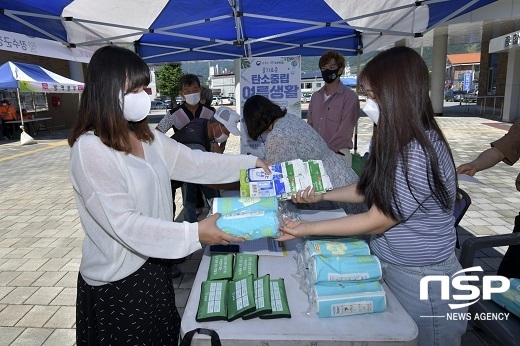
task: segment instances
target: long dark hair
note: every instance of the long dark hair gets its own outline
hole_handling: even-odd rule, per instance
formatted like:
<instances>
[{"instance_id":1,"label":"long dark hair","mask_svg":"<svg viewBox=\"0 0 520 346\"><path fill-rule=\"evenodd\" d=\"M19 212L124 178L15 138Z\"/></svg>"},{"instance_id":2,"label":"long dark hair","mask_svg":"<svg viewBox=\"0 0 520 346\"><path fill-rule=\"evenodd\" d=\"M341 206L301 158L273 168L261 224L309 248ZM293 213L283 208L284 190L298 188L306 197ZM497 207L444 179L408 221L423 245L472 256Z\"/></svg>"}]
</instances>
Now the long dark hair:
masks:
<instances>
[{"instance_id":1,"label":"long dark hair","mask_svg":"<svg viewBox=\"0 0 520 346\"><path fill-rule=\"evenodd\" d=\"M258 95L254 95L246 100L243 109L243 114L249 137L254 140L255 140L273 124L276 119L284 117L288 110L282 108L264 96Z\"/></svg>"},{"instance_id":2,"label":"long dark hair","mask_svg":"<svg viewBox=\"0 0 520 346\"><path fill-rule=\"evenodd\" d=\"M363 194L369 207L375 204L386 216L398 219L392 208L392 203L396 194L395 179L397 163L401 159L408 186L410 189L409 164L406 147L413 140L417 140L425 153L428 181L431 191L444 210L449 210L454 203L445 184L442 179L439 167L438 155L428 137L426 130L435 131L447 147L454 167L453 158L447 142L434 117L433 109L429 95L429 75L427 67L420 55L409 47L395 47L380 53L367 63L358 78L358 90L377 101L380 111L378 124L374 126L371 151L358 185L358 193ZM402 217L401 210L397 202L398 215Z\"/></svg>"},{"instance_id":3,"label":"long dark hair","mask_svg":"<svg viewBox=\"0 0 520 346\"><path fill-rule=\"evenodd\" d=\"M120 97L123 90L127 94L138 88L149 85L150 79L150 72L148 67L142 59L130 50L116 46L103 46L95 52L88 66L84 90L81 98L78 118L68 137L68 142L71 148L80 135L88 131L94 131L104 144L116 150L128 153L132 151L129 136L129 130L133 132L138 139L147 142L153 141L154 136L150 129L146 119L139 122L128 122L124 117Z\"/></svg>"}]
</instances>

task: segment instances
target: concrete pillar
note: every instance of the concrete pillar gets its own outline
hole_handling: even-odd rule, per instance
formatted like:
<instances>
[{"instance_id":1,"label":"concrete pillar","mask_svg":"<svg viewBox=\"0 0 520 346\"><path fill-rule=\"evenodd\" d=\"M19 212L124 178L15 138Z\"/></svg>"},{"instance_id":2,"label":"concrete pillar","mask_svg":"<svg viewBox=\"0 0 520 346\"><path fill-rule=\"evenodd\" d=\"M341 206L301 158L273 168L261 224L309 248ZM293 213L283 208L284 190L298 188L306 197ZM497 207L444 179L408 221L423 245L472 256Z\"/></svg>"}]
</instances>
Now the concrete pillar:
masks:
<instances>
[{"instance_id":1,"label":"concrete pillar","mask_svg":"<svg viewBox=\"0 0 520 346\"><path fill-rule=\"evenodd\" d=\"M512 122L520 117L520 49L510 49L508 52L508 58L506 80L505 87L503 115L502 120Z\"/></svg>"},{"instance_id":2,"label":"concrete pillar","mask_svg":"<svg viewBox=\"0 0 520 346\"><path fill-rule=\"evenodd\" d=\"M442 116L443 112L445 76L446 66L447 48L447 42L448 38L447 27L443 27L439 28L435 28L434 31L432 55L431 88L431 92L430 97L435 115Z\"/></svg>"},{"instance_id":3,"label":"concrete pillar","mask_svg":"<svg viewBox=\"0 0 520 346\"><path fill-rule=\"evenodd\" d=\"M69 66L71 74L71 79L81 82L85 82L84 81L83 67L81 62L71 61L69 61Z\"/></svg>"}]
</instances>

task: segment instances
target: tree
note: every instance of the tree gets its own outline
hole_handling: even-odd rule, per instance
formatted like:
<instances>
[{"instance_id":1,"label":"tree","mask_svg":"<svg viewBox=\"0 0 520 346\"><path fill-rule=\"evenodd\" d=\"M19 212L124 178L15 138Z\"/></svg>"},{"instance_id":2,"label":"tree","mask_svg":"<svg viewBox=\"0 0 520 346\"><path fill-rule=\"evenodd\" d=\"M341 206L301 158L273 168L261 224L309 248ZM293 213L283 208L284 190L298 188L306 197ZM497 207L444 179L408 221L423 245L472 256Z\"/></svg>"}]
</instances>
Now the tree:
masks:
<instances>
[{"instance_id":1,"label":"tree","mask_svg":"<svg viewBox=\"0 0 520 346\"><path fill-rule=\"evenodd\" d=\"M170 63L163 65L163 67L156 71L156 84L157 88L161 95L169 95L173 101L175 97L178 96L180 90L179 85L179 80L183 74L182 69L180 63Z\"/></svg>"}]
</instances>

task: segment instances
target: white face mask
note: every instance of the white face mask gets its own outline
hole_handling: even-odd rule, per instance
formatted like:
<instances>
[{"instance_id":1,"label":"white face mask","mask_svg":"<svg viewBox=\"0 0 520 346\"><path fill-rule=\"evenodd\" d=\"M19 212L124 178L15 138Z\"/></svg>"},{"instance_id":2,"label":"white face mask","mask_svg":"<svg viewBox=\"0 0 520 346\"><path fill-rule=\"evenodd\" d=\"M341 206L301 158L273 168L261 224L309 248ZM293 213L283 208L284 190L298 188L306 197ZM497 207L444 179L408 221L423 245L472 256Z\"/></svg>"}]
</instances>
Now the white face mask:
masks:
<instances>
[{"instance_id":1,"label":"white face mask","mask_svg":"<svg viewBox=\"0 0 520 346\"><path fill-rule=\"evenodd\" d=\"M189 104L193 106L198 104L200 101L200 93L194 93L190 94L184 95L185 101Z\"/></svg>"},{"instance_id":2,"label":"white face mask","mask_svg":"<svg viewBox=\"0 0 520 346\"><path fill-rule=\"evenodd\" d=\"M151 101L147 93L144 90L138 93L130 93L124 96L124 103L123 103L120 95L120 101L124 104L123 113L126 120L133 122L138 122L142 120L147 117L150 111L151 107Z\"/></svg>"},{"instance_id":3,"label":"white face mask","mask_svg":"<svg viewBox=\"0 0 520 346\"><path fill-rule=\"evenodd\" d=\"M214 140L215 142L220 144L224 142L230 137L222 131L222 125L219 124L219 128L221 129L222 133L218 138L216 137L215 136L215 128L213 128Z\"/></svg>"},{"instance_id":4,"label":"white face mask","mask_svg":"<svg viewBox=\"0 0 520 346\"><path fill-rule=\"evenodd\" d=\"M378 105L373 99L367 98L367 100L363 108L362 109L373 122L377 125L379 120L380 112Z\"/></svg>"},{"instance_id":5,"label":"white face mask","mask_svg":"<svg viewBox=\"0 0 520 346\"><path fill-rule=\"evenodd\" d=\"M223 133L222 135L217 138L215 138L215 142L217 143L221 143L225 142L228 138L229 136Z\"/></svg>"}]
</instances>

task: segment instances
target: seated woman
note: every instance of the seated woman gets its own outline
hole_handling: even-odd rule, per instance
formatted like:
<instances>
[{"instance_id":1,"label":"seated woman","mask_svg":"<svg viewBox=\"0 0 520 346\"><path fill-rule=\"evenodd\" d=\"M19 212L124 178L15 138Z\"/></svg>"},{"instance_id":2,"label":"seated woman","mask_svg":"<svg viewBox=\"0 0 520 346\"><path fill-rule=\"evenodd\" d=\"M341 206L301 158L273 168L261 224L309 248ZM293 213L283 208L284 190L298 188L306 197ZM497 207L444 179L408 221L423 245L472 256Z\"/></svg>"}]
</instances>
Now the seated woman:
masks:
<instances>
[{"instance_id":1,"label":"seated woman","mask_svg":"<svg viewBox=\"0 0 520 346\"><path fill-rule=\"evenodd\" d=\"M265 160L276 163L297 159L305 160L321 160L334 188L345 186L357 182L358 177L352 168L329 148L321 136L309 125L305 121L294 115L287 114L287 110L283 109L265 97L258 95L248 98L244 105L243 114L248 133L251 139L256 140L263 134L268 134L265 143ZM354 214L366 211L364 204L357 204L332 202L329 208L343 208L347 214Z\"/></svg>"}]
</instances>

